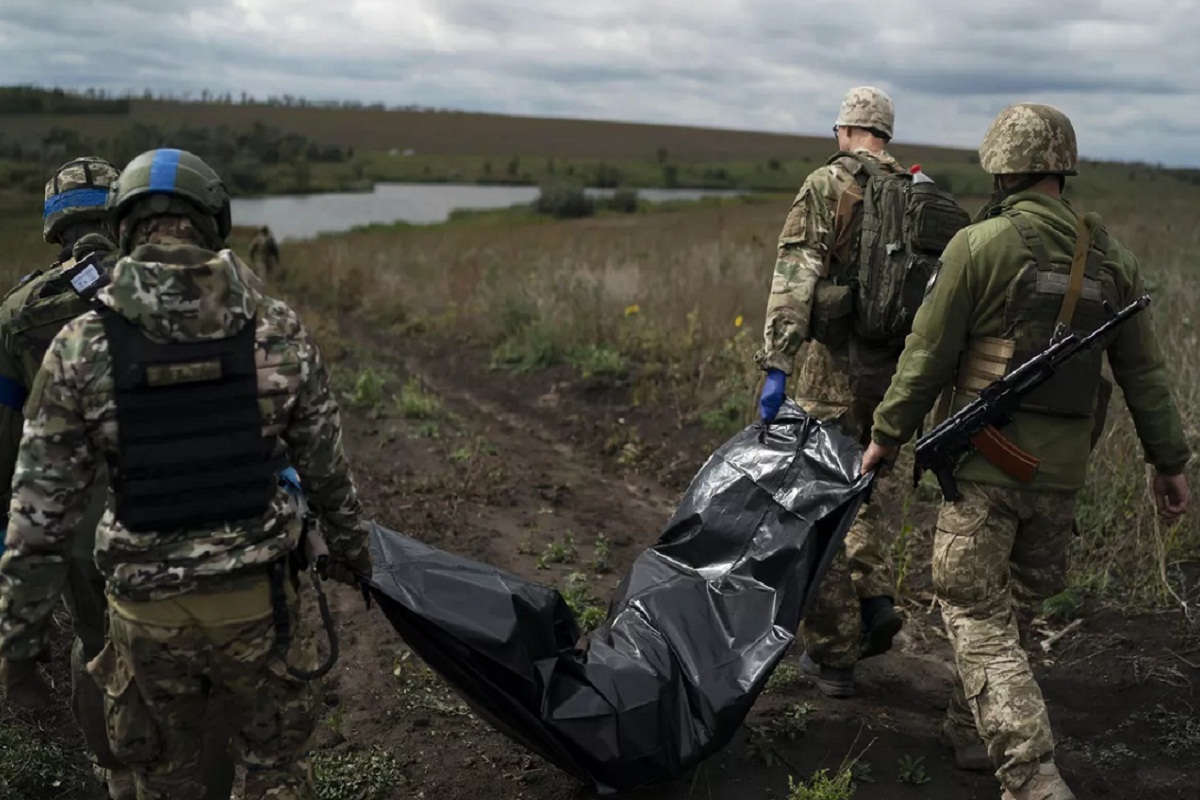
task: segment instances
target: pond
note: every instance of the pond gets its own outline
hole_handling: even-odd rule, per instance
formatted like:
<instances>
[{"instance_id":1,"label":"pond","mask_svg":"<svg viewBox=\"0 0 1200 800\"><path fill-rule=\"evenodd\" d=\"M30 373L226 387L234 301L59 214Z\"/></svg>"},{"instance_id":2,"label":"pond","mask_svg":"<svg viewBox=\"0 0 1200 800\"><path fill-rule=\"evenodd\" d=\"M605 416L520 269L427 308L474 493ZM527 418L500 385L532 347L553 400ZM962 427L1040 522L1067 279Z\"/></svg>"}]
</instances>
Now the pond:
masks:
<instances>
[{"instance_id":1,"label":"pond","mask_svg":"<svg viewBox=\"0 0 1200 800\"><path fill-rule=\"evenodd\" d=\"M278 240L311 238L323 233L343 232L362 225L404 222L424 224L445 222L454 209L492 209L532 202L539 193L538 187L459 184L379 183L372 192L277 196L261 198L234 199L232 203L233 222L238 226L269 226ZM741 193L735 190L701 189L638 189L639 196L648 201L690 200L711 196L733 196ZM587 189L590 195L599 197L611 194L611 190Z\"/></svg>"}]
</instances>

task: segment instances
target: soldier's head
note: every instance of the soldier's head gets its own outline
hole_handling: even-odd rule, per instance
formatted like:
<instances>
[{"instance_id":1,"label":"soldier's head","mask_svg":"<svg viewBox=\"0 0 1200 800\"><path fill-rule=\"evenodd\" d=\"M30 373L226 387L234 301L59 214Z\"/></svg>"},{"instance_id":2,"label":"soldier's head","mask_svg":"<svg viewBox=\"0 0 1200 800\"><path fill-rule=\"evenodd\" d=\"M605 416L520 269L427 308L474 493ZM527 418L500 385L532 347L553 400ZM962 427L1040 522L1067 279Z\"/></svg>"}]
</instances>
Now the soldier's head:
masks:
<instances>
[{"instance_id":1,"label":"soldier's head","mask_svg":"<svg viewBox=\"0 0 1200 800\"><path fill-rule=\"evenodd\" d=\"M834 128L840 149L846 152L857 148L864 148L878 152L882 151L893 135L895 111L892 99L884 92L874 87L864 86L850 89L844 97Z\"/></svg>"},{"instance_id":2,"label":"soldier's head","mask_svg":"<svg viewBox=\"0 0 1200 800\"><path fill-rule=\"evenodd\" d=\"M106 201L111 185L118 179L119 171L110 163L100 158L88 156L74 159L59 167L45 184L44 220L43 235L47 242L68 249L81 237L91 232L111 237Z\"/></svg>"},{"instance_id":3,"label":"soldier's head","mask_svg":"<svg viewBox=\"0 0 1200 800\"><path fill-rule=\"evenodd\" d=\"M108 204L119 239L121 252L126 255L141 244L189 244L215 251L223 247L231 228L230 199L219 176L203 160L191 153L175 149L157 149L141 154L131 161L109 193Z\"/></svg>"},{"instance_id":4,"label":"soldier's head","mask_svg":"<svg viewBox=\"0 0 1200 800\"><path fill-rule=\"evenodd\" d=\"M994 176L997 188L1007 194L1044 184L1062 190L1066 177L1078 174L1077 140L1072 124L1064 113L1050 105L1021 103L1004 108L992 122L979 148L980 163L984 171Z\"/></svg>"}]
</instances>

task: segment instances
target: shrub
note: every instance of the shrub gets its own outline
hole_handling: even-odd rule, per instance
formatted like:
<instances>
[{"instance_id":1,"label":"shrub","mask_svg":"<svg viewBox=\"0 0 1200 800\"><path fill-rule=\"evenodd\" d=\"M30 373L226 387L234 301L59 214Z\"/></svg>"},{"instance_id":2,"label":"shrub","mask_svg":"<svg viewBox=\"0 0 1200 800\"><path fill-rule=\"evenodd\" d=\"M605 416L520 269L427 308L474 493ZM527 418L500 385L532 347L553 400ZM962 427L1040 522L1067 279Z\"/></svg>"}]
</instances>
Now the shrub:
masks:
<instances>
[{"instance_id":1,"label":"shrub","mask_svg":"<svg viewBox=\"0 0 1200 800\"><path fill-rule=\"evenodd\" d=\"M580 218L592 215L595 211L594 203L581 186L569 184L551 184L540 187L540 193L533 206L536 213L548 215L561 219Z\"/></svg>"}]
</instances>

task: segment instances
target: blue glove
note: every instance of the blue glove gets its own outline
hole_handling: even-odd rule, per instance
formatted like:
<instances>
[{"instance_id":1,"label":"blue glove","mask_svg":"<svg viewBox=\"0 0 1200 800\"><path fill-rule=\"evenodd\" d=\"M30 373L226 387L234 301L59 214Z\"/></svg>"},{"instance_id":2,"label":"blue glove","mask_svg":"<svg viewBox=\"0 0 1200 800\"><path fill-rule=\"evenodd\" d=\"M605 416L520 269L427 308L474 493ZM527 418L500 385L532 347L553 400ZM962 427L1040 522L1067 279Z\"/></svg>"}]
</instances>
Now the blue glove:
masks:
<instances>
[{"instance_id":1,"label":"blue glove","mask_svg":"<svg viewBox=\"0 0 1200 800\"><path fill-rule=\"evenodd\" d=\"M290 494L296 498L302 497L303 492L298 474L294 468L290 466L279 471L277 474L280 485Z\"/></svg>"},{"instance_id":2,"label":"blue glove","mask_svg":"<svg viewBox=\"0 0 1200 800\"><path fill-rule=\"evenodd\" d=\"M769 423L773 421L778 413L785 399L786 374L777 369L770 369L767 374L760 400L760 416L764 422Z\"/></svg>"}]
</instances>

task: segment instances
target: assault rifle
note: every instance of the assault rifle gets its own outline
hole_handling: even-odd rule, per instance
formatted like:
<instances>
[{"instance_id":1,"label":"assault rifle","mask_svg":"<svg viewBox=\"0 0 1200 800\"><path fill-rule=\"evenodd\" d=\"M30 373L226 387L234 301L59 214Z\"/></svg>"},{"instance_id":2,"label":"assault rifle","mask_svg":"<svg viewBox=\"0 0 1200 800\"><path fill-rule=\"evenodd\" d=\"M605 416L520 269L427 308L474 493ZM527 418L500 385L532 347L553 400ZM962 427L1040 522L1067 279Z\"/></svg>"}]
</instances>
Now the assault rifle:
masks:
<instances>
[{"instance_id":1,"label":"assault rifle","mask_svg":"<svg viewBox=\"0 0 1200 800\"><path fill-rule=\"evenodd\" d=\"M933 471L945 500L954 501L961 498L953 471L963 456L974 449L1012 465L1014 474L1023 473L1031 481L1038 462L999 433L998 429L1008 424L1023 398L1048 380L1069 360L1100 344L1105 337L1149 305L1151 296L1144 295L1116 313L1105 303L1111 317L1093 332L1082 338L1060 327L1046 350L984 388L976 399L920 438L915 446L914 485L926 470Z\"/></svg>"}]
</instances>

